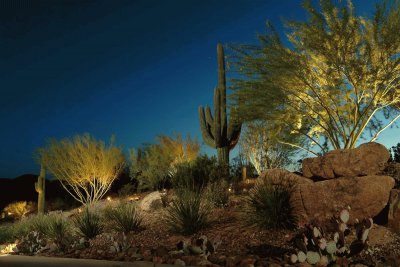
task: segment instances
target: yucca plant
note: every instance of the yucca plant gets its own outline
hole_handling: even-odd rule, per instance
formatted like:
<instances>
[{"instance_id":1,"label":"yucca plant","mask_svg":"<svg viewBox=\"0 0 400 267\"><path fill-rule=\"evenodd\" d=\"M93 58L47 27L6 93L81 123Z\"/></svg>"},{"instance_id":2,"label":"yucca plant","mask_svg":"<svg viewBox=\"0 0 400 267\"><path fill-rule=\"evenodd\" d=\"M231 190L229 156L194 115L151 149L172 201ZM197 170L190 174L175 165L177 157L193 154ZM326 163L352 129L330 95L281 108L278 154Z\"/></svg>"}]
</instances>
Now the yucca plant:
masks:
<instances>
[{"instance_id":1,"label":"yucca plant","mask_svg":"<svg viewBox=\"0 0 400 267\"><path fill-rule=\"evenodd\" d=\"M140 215L135 203L130 203L122 202L114 208L110 206L105 208L103 212L105 218L110 228L116 231L126 233L140 229L142 225L142 218Z\"/></svg>"},{"instance_id":2,"label":"yucca plant","mask_svg":"<svg viewBox=\"0 0 400 267\"><path fill-rule=\"evenodd\" d=\"M63 214L55 214L50 221L49 228L47 236L53 240L61 250L63 250L70 244L71 240L71 226L69 222L61 215Z\"/></svg>"},{"instance_id":3,"label":"yucca plant","mask_svg":"<svg viewBox=\"0 0 400 267\"><path fill-rule=\"evenodd\" d=\"M50 226L55 217L51 215L38 214L40 215L33 216L28 218L29 221L30 219L31 229L32 231L36 231L45 236L48 236L50 233Z\"/></svg>"},{"instance_id":4,"label":"yucca plant","mask_svg":"<svg viewBox=\"0 0 400 267\"><path fill-rule=\"evenodd\" d=\"M291 229L295 228L296 222L296 217L294 214L292 205L290 199L294 189L295 189L295 183L287 179L283 176L273 181L269 177L261 178L256 183L253 189L250 190L249 195L244 198L246 204L243 213L244 221L250 224L259 226L260 228L277 229Z\"/></svg>"},{"instance_id":5,"label":"yucca plant","mask_svg":"<svg viewBox=\"0 0 400 267\"><path fill-rule=\"evenodd\" d=\"M94 211L90 211L89 208L85 208L83 212L79 214L76 215L73 220L74 224L78 230L78 234L86 238L90 239L95 237L101 233L103 232L104 227L101 221L101 217L96 213Z\"/></svg>"},{"instance_id":6,"label":"yucca plant","mask_svg":"<svg viewBox=\"0 0 400 267\"><path fill-rule=\"evenodd\" d=\"M194 233L207 226L209 222L210 212L210 205L206 199L200 192L190 190L185 188L186 189L178 189L176 192L176 197L171 206L167 210L166 218L166 222L171 231L187 235Z\"/></svg>"}]
</instances>

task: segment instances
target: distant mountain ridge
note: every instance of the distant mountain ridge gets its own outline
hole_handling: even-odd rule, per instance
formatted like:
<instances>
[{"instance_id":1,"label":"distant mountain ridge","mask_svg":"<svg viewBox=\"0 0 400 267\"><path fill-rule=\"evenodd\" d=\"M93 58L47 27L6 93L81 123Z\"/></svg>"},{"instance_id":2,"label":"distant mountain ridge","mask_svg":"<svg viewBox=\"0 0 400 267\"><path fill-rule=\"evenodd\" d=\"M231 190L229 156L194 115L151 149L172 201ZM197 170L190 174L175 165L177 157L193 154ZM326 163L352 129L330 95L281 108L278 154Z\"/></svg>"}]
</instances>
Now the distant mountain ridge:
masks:
<instances>
[{"instance_id":1,"label":"distant mountain ridge","mask_svg":"<svg viewBox=\"0 0 400 267\"><path fill-rule=\"evenodd\" d=\"M0 211L7 205L12 202L19 201L31 201L36 203L38 195L35 189L35 182L37 181L38 175L32 174L26 174L13 178L0 178ZM58 180L46 180L46 200L49 200L59 198L73 201L71 197L62 187Z\"/></svg>"},{"instance_id":2,"label":"distant mountain ridge","mask_svg":"<svg viewBox=\"0 0 400 267\"><path fill-rule=\"evenodd\" d=\"M14 178L0 178L0 212L10 203L17 201L31 201L36 203L38 195L35 189L35 182L37 181L38 175L32 174L25 174ZM61 185L58 180L50 180L46 179L46 194L45 196L47 204L50 200L61 199L68 203L72 203L76 202ZM126 172L121 174L119 178L115 180L111 188L110 193L117 193L122 187L124 185L131 182L131 180L128 173Z\"/></svg>"}]
</instances>

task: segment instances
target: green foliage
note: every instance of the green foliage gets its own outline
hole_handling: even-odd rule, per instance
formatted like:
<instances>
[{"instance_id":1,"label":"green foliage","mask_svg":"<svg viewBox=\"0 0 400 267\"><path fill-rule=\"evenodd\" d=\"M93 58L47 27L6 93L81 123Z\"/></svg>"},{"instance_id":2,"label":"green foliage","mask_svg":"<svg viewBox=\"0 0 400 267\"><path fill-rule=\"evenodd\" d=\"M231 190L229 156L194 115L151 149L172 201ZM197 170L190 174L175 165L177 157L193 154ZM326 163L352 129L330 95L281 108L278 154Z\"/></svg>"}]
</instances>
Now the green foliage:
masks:
<instances>
[{"instance_id":1,"label":"green foliage","mask_svg":"<svg viewBox=\"0 0 400 267\"><path fill-rule=\"evenodd\" d=\"M208 185L208 183L217 181L221 179L227 180L229 178L229 174L226 172L226 168L220 166L217 161L215 157L209 157L206 155L201 155L195 160L189 163L184 163L177 166L177 171L175 175L171 177L172 185L176 188L188 188L192 190L199 191Z\"/></svg>"},{"instance_id":2,"label":"green foliage","mask_svg":"<svg viewBox=\"0 0 400 267\"><path fill-rule=\"evenodd\" d=\"M197 192L187 189L180 189L176 191L176 197L173 202L171 206L167 210L166 219L166 223L171 231L185 235L189 235L198 231L202 229L207 226L209 222L210 212L210 207L206 199L201 193Z\"/></svg>"},{"instance_id":3,"label":"green foliage","mask_svg":"<svg viewBox=\"0 0 400 267\"><path fill-rule=\"evenodd\" d=\"M282 176L273 181L270 177L265 177L257 181L254 187L250 190L249 195L245 197L246 208L245 208L243 216L247 223L261 227L259 228L278 229L291 229L295 228L296 220L290 200L291 195L295 187L295 183Z\"/></svg>"},{"instance_id":4,"label":"green foliage","mask_svg":"<svg viewBox=\"0 0 400 267\"><path fill-rule=\"evenodd\" d=\"M52 224L55 219L55 216L46 214L47 215L41 214L37 214L39 215L29 217L27 220L30 222L30 230L32 231L36 231L42 235L47 236L51 235L50 234L50 229Z\"/></svg>"},{"instance_id":5,"label":"green foliage","mask_svg":"<svg viewBox=\"0 0 400 267\"><path fill-rule=\"evenodd\" d=\"M14 229L12 225L3 225L5 226L0 226L0 244L8 243L11 242L15 241L15 233Z\"/></svg>"},{"instance_id":6,"label":"green foliage","mask_svg":"<svg viewBox=\"0 0 400 267\"><path fill-rule=\"evenodd\" d=\"M78 234L86 238L90 239L95 237L103 232L104 227L100 217L96 212L92 211L89 210L89 208L85 208L83 212L76 215L73 220L74 224L78 231Z\"/></svg>"},{"instance_id":7,"label":"green foliage","mask_svg":"<svg viewBox=\"0 0 400 267\"><path fill-rule=\"evenodd\" d=\"M391 157L391 161L395 162L400 163L400 144L399 142L396 146L392 146L391 150L390 148L389 150Z\"/></svg>"},{"instance_id":8,"label":"green foliage","mask_svg":"<svg viewBox=\"0 0 400 267\"><path fill-rule=\"evenodd\" d=\"M204 195L207 200L215 207L226 207L229 201L230 192L228 191L229 187L228 181L221 179L214 182L209 183L205 189Z\"/></svg>"},{"instance_id":9,"label":"green foliage","mask_svg":"<svg viewBox=\"0 0 400 267\"><path fill-rule=\"evenodd\" d=\"M52 239L58 247L62 250L63 250L72 242L71 235L71 230L72 230L71 226L69 222L66 218L64 218L62 214L55 214L53 215L48 215L51 219L49 225L48 233L46 236Z\"/></svg>"},{"instance_id":10,"label":"green foliage","mask_svg":"<svg viewBox=\"0 0 400 267\"><path fill-rule=\"evenodd\" d=\"M256 170L258 175L263 171L267 169L280 168L287 168L293 163L292 160L296 153L296 148L283 144L278 141L282 137L283 133L275 128L266 121L258 120L250 123L246 123L245 129L239 142L239 146L245 157L249 160Z\"/></svg>"},{"instance_id":11,"label":"green foliage","mask_svg":"<svg viewBox=\"0 0 400 267\"><path fill-rule=\"evenodd\" d=\"M16 222L12 225L13 233L14 237L17 238L21 238L25 236L31 232L32 230L33 232L33 227L32 218L35 218L35 216L31 216L33 217L25 217L20 220Z\"/></svg>"},{"instance_id":12,"label":"green foliage","mask_svg":"<svg viewBox=\"0 0 400 267\"><path fill-rule=\"evenodd\" d=\"M229 153L236 145L239 139L241 128L241 123L238 122L237 118L231 114L229 118L229 126L228 123L226 101L226 88L225 65L224 51L222 45L218 43L217 48L218 74L218 86L214 91L214 118L213 116L210 107L203 108L201 105L199 108L199 113L200 125L203 138L206 144L213 148L217 148L218 158L219 165L229 166Z\"/></svg>"},{"instance_id":13,"label":"green foliage","mask_svg":"<svg viewBox=\"0 0 400 267\"><path fill-rule=\"evenodd\" d=\"M249 45L233 46L232 65L241 77L233 81L234 92L233 101L241 118L246 121L264 119L280 132L285 133L279 141L316 154L320 151L325 152L333 148L354 148L360 138L367 139L366 132L372 135L366 141L373 141L388 127L400 117L400 95L398 89L400 85L400 37L397 33L400 29L400 1L393 1L391 5L378 5L373 18L357 16L351 1L322 0L319 7L312 6L312 1L306 1L304 7L309 15L306 21L291 21L287 23L289 46L269 24L266 34L259 35L259 45ZM294 140L285 140L286 136L294 136Z\"/></svg>"},{"instance_id":14,"label":"green foliage","mask_svg":"<svg viewBox=\"0 0 400 267\"><path fill-rule=\"evenodd\" d=\"M121 197L126 197L135 193L136 193L137 189L135 185L131 183L128 183L124 185L118 191L118 195Z\"/></svg>"},{"instance_id":15,"label":"green foliage","mask_svg":"<svg viewBox=\"0 0 400 267\"><path fill-rule=\"evenodd\" d=\"M199 152L200 146L196 140L192 140L189 135L185 141L180 135L176 135L174 138L163 136L158 136L157 139L158 143L154 144L148 144L136 151L133 149L130 150L130 175L139 182L138 189L140 190L147 189L154 190L164 188L169 182L171 177L175 175L178 165L189 162L197 158Z\"/></svg>"},{"instance_id":16,"label":"green foliage","mask_svg":"<svg viewBox=\"0 0 400 267\"><path fill-rule=\"evenodd\" d=\"M103 211L105 219L109 227L114 230L120 232L129 233L127 232L135 231L141 228L142 222L142 218L137 208L135 203L130 203L123 202L114 207L108 207Z\"/></svg>"},{"instance_id":17,"label":"green foliage","mask_svg":"<svg viewBox=\"0 0 400 267\"><path fill-rule=\"evenodd\" d=\"M239 148L239 152L237 156L233 158L231 162L230 169L231 181L235 183L242 181L244 177L244 167L246 170L245 172L246 178L251 178L258 177L257 171L254 167L248 160Z\"/></svg>"}]
</instances>

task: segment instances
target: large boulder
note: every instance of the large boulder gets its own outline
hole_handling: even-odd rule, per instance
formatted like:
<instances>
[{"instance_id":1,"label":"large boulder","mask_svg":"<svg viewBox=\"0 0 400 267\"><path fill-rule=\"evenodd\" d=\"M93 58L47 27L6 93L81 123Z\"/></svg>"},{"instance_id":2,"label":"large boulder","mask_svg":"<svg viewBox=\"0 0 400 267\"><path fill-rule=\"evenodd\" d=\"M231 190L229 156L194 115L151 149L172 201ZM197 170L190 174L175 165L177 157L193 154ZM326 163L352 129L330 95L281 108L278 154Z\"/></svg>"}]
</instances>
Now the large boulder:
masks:
<instances>
[{"instance_id":1,"label":"large boulder","mask_svg":"<svg viewBox=\"0 0 400 267\"><path fill-rule=\"evenodd\" d=\"M388 149L384 146L377 143L371 142L360 145L358 148L352 149L340 149L331 151L325 154L324 156L304 159L302 164L303 176L310 178L312 177L316 177L324 179L330 179L340 177L350 177L370 175L375 175L382 172L390 156Z\"/></svg>"},{"instance_id":2,"label":"large boulder","mask_svg":"<svg viewBox=\"0 0 400 267\"><path fill-rule=\"evenodd\" d=\"M159 209L163 207L161 196L161 194L159 191L155 191L151 193L150 193L143 198L140 202L139 205L140 209L144 211L153 211Z\"/></svg>"},{"instance_id":3,"label":"large boulder","mask_svg":"<svg viewBox=\"0 0 400 267\"><path fill-rule=\"evenodd\" d=\"M398 189L392 189L390 193L389 205L388 222L388 227L392 229L395 233L400 233L400 190Z\"/></svg>"},{"instance_id":4,"label":"large boulder","mask_svg":"<svg viewBox=\"0 0 400 267\"><path fill-rule=\"evenodd\" d=\"M289 180L297 184L312 184L313 180L310 179L296 174L286 170L282 169L268 169L264 171L263 171L258 178L259 179L271 178L272 184L279 184L280 182Z\"/></svg>"},{"instance_id":5,"label":"large boulder","mask_svg":"<svg viewBox=\"0 0 400 267\"><path fill-rule=\"evenodd\" d=\"M371 176L353 177L345 177L329 180L321 181L310 184L300 184L292 195L292 204L294 208L294 212L298 217L300 226L312 221L316 221L322 223L328 223L335 214L341 209L350 205L351 211L350 224L354 223L355 218L359 219L374 217L384 209L389 200L390 192L394 185L394 178L387 176L379 176L369 175Z\"/></svg>"}]
</instances>

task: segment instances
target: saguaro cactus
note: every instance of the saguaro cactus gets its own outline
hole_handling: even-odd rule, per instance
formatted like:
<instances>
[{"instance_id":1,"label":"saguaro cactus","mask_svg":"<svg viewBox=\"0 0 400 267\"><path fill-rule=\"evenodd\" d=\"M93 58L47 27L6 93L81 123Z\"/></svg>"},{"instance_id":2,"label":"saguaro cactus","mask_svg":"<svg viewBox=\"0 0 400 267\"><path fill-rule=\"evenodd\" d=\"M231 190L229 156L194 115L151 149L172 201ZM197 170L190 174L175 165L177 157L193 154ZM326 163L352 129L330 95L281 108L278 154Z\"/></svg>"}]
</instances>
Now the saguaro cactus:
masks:
<instances>
[{"instance_id":1,"label":"saguaro cactus","mask_svg":"<svg viewBox=\"0 0 400 267\"><path fill-rule=\"evenodd\" d=\"M218 70L218 87L214 89L214 118L213 116L210 107L203 108L201 105L199 108L200 125L203 138L206 144L217 149L218 158L219 164L229 165L229 151L234 148L239 139L241 128L241 123L233 120L233 116L230 116L229 121L229 126L228 123L226 105L226 87L225 66L223 45L219 44L217 46Z\"/></svg>"},{"instance_id":2,"label":"saguaro cactus","mask_svg":"<svg viewBox=\"0 0 400 267\"><path fill-rule=\"evenodd\" d=\"M35 189L38 194L38 213L44 213L45 203L45 169L44 164L41 164L40 176L39 174L38 179L38 180L39 181L35 182Z\"/></svg>"}]
</instances>

